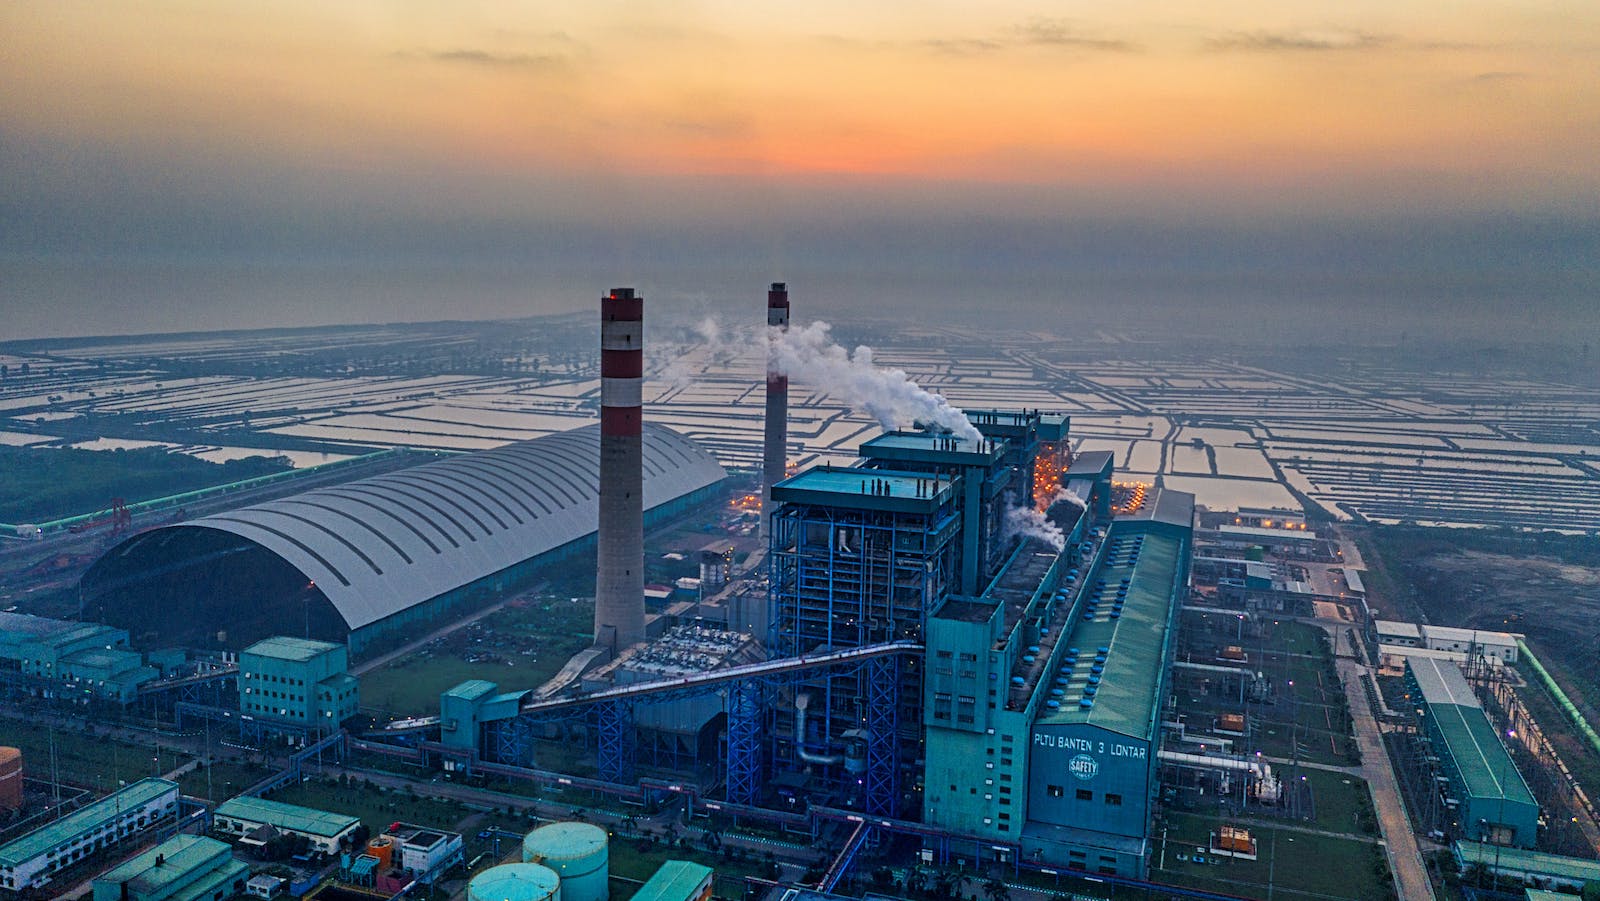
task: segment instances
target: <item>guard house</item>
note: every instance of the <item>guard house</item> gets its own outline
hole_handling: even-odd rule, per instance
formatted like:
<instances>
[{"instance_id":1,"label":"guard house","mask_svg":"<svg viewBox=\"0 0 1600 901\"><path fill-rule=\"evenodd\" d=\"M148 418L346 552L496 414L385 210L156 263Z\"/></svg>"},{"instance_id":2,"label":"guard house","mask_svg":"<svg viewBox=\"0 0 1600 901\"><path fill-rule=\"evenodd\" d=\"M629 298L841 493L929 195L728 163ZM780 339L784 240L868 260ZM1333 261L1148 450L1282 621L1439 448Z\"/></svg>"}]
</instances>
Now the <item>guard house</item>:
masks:
<instances>
[{"instance_id":1,"label":"guard house","mask_svg":"<svg viewBox=\"0 0 1600 901\"><path fill-rule=\"evenodd\" d=\"M355 715L359 705L358 682L348 671L348 652L343 644L279 636L260 641L242 651L239 658L240 674L238 681L241 713L253 717L269 730L277 729L299 735L336 730L343 721Z\"/></svg>"}]
</instances>

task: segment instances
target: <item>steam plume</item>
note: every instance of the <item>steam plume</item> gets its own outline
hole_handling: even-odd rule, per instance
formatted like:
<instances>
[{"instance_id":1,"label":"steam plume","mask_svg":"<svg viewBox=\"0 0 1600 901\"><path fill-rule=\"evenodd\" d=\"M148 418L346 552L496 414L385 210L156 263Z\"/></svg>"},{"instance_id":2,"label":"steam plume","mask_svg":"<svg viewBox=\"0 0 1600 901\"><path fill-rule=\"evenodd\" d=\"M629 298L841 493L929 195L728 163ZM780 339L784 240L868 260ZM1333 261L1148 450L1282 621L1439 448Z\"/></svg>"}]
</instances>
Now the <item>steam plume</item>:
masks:
<instances>
[{"instance_id":1,"label":"steam plume","mask_svg":"<svg viewBox=\"0 0 1600 901\"><path fill-rule=\"evenodd\" d=\"M1008 539L1015 536L1035 538L1051 546L1054 551L1059 552L1065 547L1065 536L1060 528L1048 520L1044 514L1030 507L1011 507L1006 512L1002 527L1003 536Z\"/></svg>"},{"instance_id":2,"label":"steam plume","mask_svg":"<svg viewBox=\"0 0 1600 901\"><path fill-rule=\"evenodd\" d=\"M920 422L942 428L961 438L977 442L983 437L961 411L941 396L927 391L916 385L902 370L880 368L874 364L872 348L860 345L852 354L833 340L827 322L818 321L801 328L792 327L786 332L771 330L769 335L776 365L784 374L820 389L871 415L885 428L904 428Z\"/></svg>"}]
</instances>

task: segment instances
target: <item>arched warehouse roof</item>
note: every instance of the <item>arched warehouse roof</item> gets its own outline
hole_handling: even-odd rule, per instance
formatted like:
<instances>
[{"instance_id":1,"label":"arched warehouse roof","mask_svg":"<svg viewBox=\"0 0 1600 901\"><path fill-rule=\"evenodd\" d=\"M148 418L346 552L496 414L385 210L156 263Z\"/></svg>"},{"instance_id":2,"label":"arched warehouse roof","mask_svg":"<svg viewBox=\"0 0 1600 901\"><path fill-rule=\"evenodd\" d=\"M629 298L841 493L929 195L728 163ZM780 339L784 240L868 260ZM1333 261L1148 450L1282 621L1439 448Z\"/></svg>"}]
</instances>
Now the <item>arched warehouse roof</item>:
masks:
<instances>
[{"instance_id":1,"label":"arched warehouse roof","mask_svg":"<svg viewBox=\"0 0 1600 901\"><path fill-rule=\"evenodd\" d=\"M249 585L272 585L276 595L304 593L326 599L347 632L357 630L593 533L597 528L599 427L595 425L438 461L144 532L112 548L84 575L85 600L103 621L163 619L162 610L150 609L143 618L132 608L161 605L165 595L202 591L231 596L211 598L212 628L226 632L231 612L248 621ZM711 487L727 475L711 455L669 428L648 424L643 429L644 505L647 510ZM190 608L188 616L206 616L206 598L167 598L171 608ZM253 559L254 577L223 578ZM336 622L314 630L308 606L306 631L338 631ZM128 589L164 579L163 588L141 591ZM267 554L293 569L274 568Z\"/></svg>"}]
</instances>

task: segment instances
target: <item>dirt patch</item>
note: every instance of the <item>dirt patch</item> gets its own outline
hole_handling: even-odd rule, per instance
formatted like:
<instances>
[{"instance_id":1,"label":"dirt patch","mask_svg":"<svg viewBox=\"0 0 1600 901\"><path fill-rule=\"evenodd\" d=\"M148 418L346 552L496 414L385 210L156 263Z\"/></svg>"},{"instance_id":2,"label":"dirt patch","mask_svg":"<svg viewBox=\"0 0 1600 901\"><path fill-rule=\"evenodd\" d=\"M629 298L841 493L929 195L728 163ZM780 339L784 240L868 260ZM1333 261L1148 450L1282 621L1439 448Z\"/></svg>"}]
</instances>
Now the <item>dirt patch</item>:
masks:
<instances>
[{"instance_id":1,"label":"dirt patch","mask_svg":"<svg viewBox=\"0 0 1600 901\"><path fill-rule=\"evenodd\" d=\"M1437 549L1397 562L1415 591L1415 601L1433 624L1524 633L1539 658L1558 671L1575 702L1592 716L1600 705L1600 673L1596 672L1595 660L1600 659L1600 566L1583 566L1545 557L1522 557L1479 550Z\"/></svg>"}]
</instances>

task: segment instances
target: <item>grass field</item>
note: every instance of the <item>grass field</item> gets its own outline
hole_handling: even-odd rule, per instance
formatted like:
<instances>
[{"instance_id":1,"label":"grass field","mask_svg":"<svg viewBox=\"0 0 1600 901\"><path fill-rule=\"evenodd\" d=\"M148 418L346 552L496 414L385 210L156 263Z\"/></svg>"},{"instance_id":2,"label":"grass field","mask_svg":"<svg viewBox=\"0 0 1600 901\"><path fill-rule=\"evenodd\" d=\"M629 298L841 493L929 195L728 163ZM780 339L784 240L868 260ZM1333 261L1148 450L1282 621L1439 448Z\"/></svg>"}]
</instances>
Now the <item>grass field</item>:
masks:
<instances>
[{"instance_id":1,"label":"grass field","mask_svg":"<svg viewBox=\"0 0 1600 901\"><path fill-rule=\"evenodd\" d=\"M476 678L497 683L504 692L537 688L557 672L573 654L592 643L592 603L543 598L520 607L509 606L389 664L360 676L362 707L387 715L406 716L437 714L440 694L459 683Z\"/></svg>"},{"instance_id":2,"label":"grass field","mask_svg":"<svg viewBox=\"0 0 1600 901\"><path fill-rule=\"evenodd\" d=\"M1314 825L1318 828L1355 835L1376 835L1375 822L1371 813L1372 804L1367 783L1358 776L1304 768L1300 774L1311 785L1315 806Z\"/></svg>"},{"instance_id":3,"label":"grass field","mask_svg":"<svg viewBox=\"0 0 1600 901\"><path fill-rule=\"evenodd\" d=\"M645 840L614 837L610 844L610 874L612 878L612 896L615 901L625 901L632 896L642 882L646 880L668 859L688 860L711 867L716 871L714 892L721 898L744 898L744 877L768 875L766 864L758 857L752 858L747 851L742 859L729 859L720 854L710 853L699 847L673 847L664 842L652 844Z\"/></svg>"},{"instance_id":4,"label":"grass field","mask_svg":"<svg viewBox=\"0 0 1600 901\"><path fill-rule=\"evenodd\" d=\"M1317 898L1339 898L1354 901L1384 901L1390 897L1391 883L1376 844L1356 839L1341 839L1284 829L1250 827L1258 845L1258 859L1254 861L1215 857L1204 849L1216 819L1187 814L1170 815L1163 870L1152 867L1153 880L1255 898L1267 898L1270 880L1272 898L1290 901L1306 901ZM1160 863L1162 852L1158 835L1156 861ZM1197 852L1206 862L1193 862Z\"/></svg>"},{"instance_id":5,"label":"grass field","mask_svg":"<svg viewBox=\"0 0 1600 901\"><path fill-rule=\"evenodd\" d=\"M160 748L116 740L104 736L90 737L78 732L55 731L55 769L62 781L105 793L115 789L120 782L130 782L168 772L193 759L171 748ZM30 778L48 779L51 771L50 754L50 731L34 724L0 719L0 744L19 748L23 752L25 772Z\"/></svg>"},{"instance_id":6,"label":"grass field","mask_svg":"<svg viewBox=\"0 0 1600 901\"><path fill-rule=\"evenodd\" d=\"M274 772L269 767L224 761L217 761L206 767L201 767L185 774L180 779L180 789L183 794L203 798L215 802L220 802L234 796Z\"/></svg>"},{"instance_id":7,"label":"grass field","mask_svg":"<svg viewBox=\"0 0 1600 901\"><path fill-rule=\"evenodd\" d=\"M375 832L393 822L402 820L414 824L446 829L452 829L471 812L458 802L416 796L400 792L390 792L366 785L358 780L347 785L320 778L314 778L272 793L269 797L274 800L357 817Z\"/></svg>"}]
</instances>

